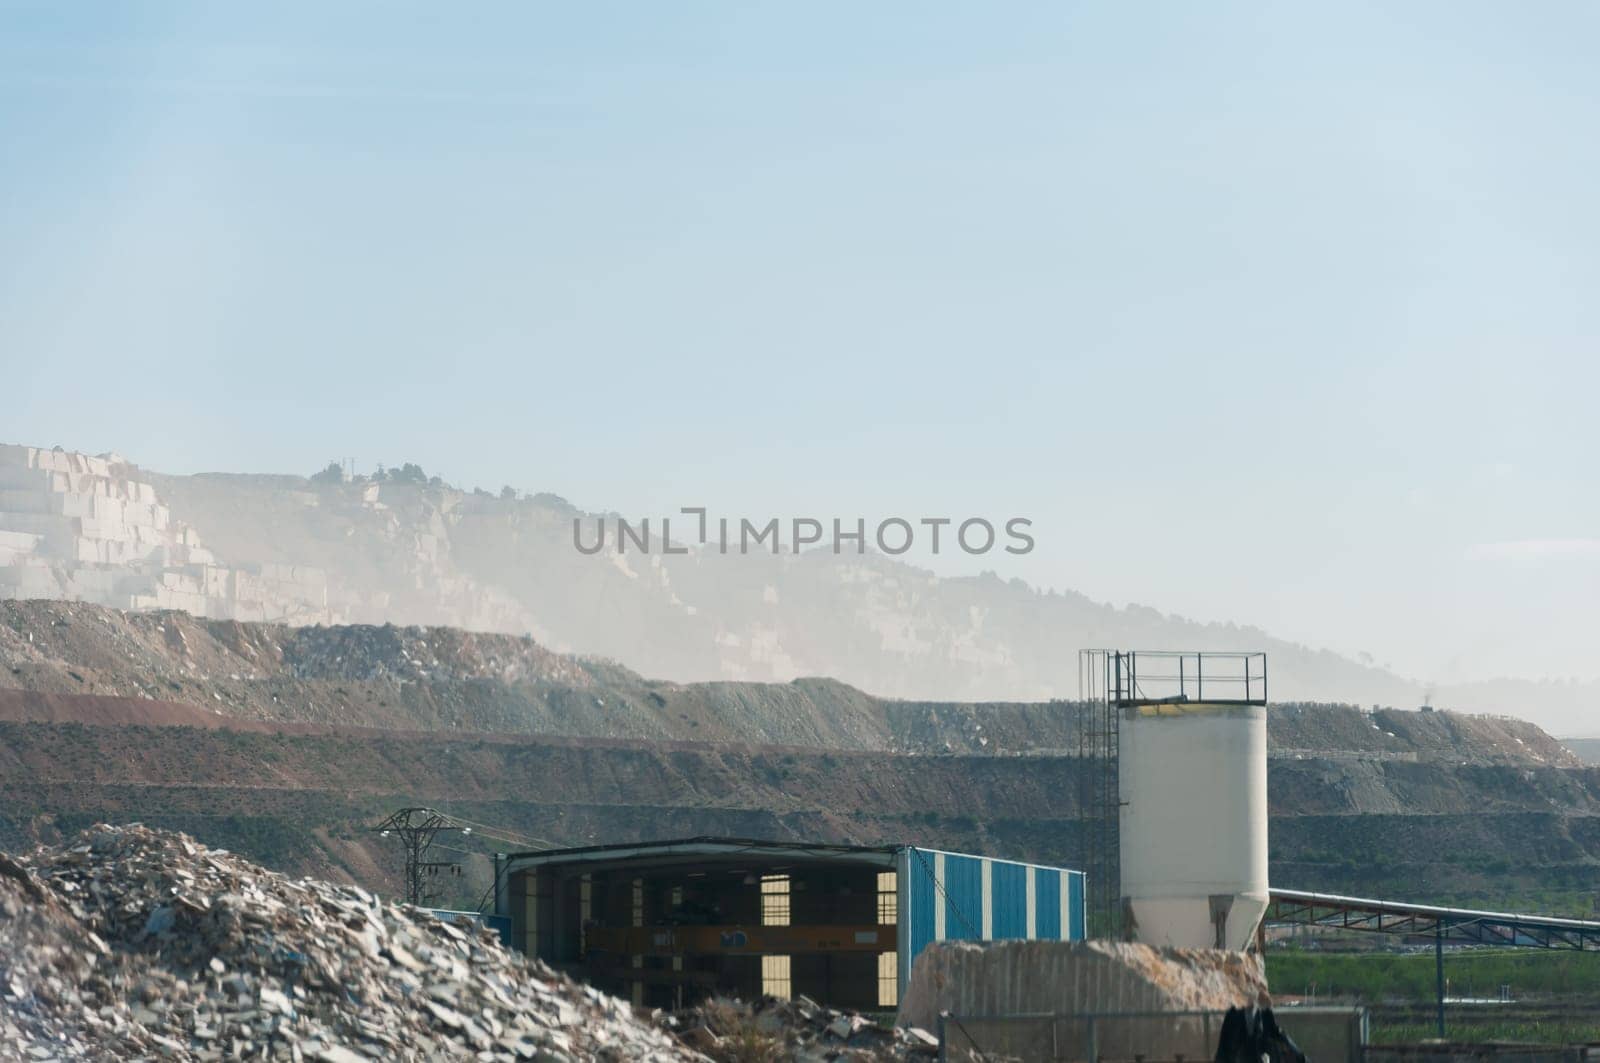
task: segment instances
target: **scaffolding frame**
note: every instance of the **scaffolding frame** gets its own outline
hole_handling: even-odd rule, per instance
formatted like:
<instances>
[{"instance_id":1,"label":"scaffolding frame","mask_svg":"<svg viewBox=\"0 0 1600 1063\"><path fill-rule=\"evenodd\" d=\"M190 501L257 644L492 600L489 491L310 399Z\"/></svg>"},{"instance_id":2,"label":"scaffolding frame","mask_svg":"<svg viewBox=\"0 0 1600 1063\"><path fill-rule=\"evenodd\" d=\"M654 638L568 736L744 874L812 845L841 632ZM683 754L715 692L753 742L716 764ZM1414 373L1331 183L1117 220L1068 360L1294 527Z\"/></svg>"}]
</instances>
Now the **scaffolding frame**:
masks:
<instances>
[{"instance_id":1,"label":"scaffolding frame","mask_svg":"<svg viewBox=\"0 0 1600 1063\"><path fill-rule=\"evenodd\" d=\"M1079 651L1078 745L1079 819L1079 844L1084 848L1080 862L1086 872L1085 895L1086 936L1092 938L1121 938L1120 865L1118 845L1120 806L1118 759L1120 710L1115 697L1118 650L1087 649Z\"/></svg>"}]
</instances>

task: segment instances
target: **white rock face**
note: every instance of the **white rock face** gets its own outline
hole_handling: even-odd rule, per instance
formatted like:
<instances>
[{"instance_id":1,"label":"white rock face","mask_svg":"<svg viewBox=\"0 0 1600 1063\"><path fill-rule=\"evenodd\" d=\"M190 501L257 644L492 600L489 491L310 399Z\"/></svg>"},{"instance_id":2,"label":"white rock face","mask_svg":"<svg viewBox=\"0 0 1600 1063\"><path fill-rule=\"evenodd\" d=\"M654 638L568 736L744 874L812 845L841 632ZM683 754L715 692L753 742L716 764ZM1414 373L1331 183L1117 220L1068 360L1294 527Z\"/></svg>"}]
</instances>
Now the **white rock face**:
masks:
<instances>
[{"instance_id":1,"label":"white rock face","mask_svg":"<svg viewBox=\"0 0 1600 1063\"><path fill-rule=\"evenodd\" d=\"M150 483L141 481L136 467L111 454L99 455L0 444L0 597L78 600L125 609L179 609L210 618L308 623L338 621L329 605L326 574L314 568L277 564L228 567L219 563L194 530L172 516Z\"/></svg>"}]
</instances>

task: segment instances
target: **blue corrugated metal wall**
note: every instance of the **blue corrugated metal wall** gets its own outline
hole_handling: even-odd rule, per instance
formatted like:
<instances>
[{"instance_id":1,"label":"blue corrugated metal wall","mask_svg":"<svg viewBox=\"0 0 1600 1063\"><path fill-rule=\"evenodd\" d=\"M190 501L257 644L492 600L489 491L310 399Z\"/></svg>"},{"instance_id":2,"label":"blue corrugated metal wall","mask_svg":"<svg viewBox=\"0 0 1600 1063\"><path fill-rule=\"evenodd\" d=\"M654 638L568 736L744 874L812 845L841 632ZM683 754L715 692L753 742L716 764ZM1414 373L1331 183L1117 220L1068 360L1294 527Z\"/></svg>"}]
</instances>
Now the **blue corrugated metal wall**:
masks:
<instances>
[{"instance_id":1,"label":"blue corrugated metal wall","mask_svg":"<svg viewBox=\"0 0 1600 1063\"><path fill-rule=\"evenodd\" d=\"M945 853L943 889L946 905L944 921L945 932L943 940L980 940L983 910L981 876L982 858Z\"/></svg>"},{"instance_id":2,"label":"blue corrugated metal wall","mask_svg":"<svg viewBox=\"0 0 1600 1063\"><path fill-rule=\"evenodd\" d=\"M992 938L998 940L1028 937L1027 898L1027 876L1029 869L1024 865L1007 862L994 861L991 866L991 886Z\"/></svg>"},{"instance_id":3,"label":"blue corrugated metal wall","mask_svg":"<svg viewBox=\"0 0 1600 1063\"><path fill-rule=\"evenodd\" d=\"M935 905L938 900L930 854L920 850L907 849L907 858L901 861L901 877L904 881L909 910L900 912L900 927L903 935L909 935L909 948L902 947L901 964L901 982L903 987L911 958L918 954L926 945L935 939L936 923Z\"/></svg>"},{"instance_id":4,"label":"blue corrugated metal wall","mask_svg":"<svg viewBox=\"0 0 1600 1063\"><path fill-rule=\"evenodd\" d=\"M988 922L988 938L996 940L1029 938L1028 887L1031 875L1033 887L1033 938L1081 940L1084 936L1084 875L1080 872L908 847L899 859L903 901L899 924L901 941L899 977L903 994L916 956L933 940L980 939ZM985 864L989 881L987 913L984 904Z\"/></svg>"},{"instance_id":5,"label":"blue corrugated metal wall","mask_svg":"<svg viewBox=\"0 0 1600 1063\"><path fill-rule=\"evenodd\" d=\"M1036 897L1040 899L1036 909L1036 937L1040 939L1062 939L1062 914L1059 903L1062 871L1040 867L1034 868ZM1057 904L1045 903L1044 898L1057 898Z\"/></svg>"}]
</instances>

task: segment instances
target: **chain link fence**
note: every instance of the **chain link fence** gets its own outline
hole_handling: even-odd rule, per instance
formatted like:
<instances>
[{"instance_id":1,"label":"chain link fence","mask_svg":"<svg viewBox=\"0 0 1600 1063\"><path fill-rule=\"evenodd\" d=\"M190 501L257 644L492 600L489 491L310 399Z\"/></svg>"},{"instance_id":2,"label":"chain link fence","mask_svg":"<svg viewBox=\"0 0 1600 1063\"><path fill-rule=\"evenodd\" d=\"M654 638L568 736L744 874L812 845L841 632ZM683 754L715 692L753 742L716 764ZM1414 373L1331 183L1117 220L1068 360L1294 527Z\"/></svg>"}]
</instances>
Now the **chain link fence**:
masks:
<instances>
[{"instance_id":1,"label":"chain link fence","mask_svg":"<svg viewBox=\"0 0 1600 1063\"><path fill-rule=\"evenodd\" d=\"M941 1060L980 1063L1207 1063L1214 1057L1225 1011L1157 1012L1141 1011L1092 1014L1045 1014L990 1016L944 1014L940 1021ZM1362 1063L1368 1026L1366 1011L1361 1008L1309 1007L1278 1009L1275 1014L1281 1026L1314 1063ZM1526 1063L1568 1063L1540 1060Z\"/></svg>"}]
</instances>

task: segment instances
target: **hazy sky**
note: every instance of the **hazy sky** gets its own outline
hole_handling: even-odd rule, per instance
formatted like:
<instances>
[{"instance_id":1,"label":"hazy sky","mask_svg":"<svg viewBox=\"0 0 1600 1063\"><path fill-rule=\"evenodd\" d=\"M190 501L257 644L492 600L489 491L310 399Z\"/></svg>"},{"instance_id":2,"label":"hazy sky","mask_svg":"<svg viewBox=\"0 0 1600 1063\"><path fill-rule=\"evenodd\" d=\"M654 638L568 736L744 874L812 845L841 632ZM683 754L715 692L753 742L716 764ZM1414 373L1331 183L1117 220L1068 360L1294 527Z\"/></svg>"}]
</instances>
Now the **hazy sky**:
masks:
<instances>
[{"instance_id":1,"label":"hazy sky","mask_svg":"<svg viewBox=\"0 0 1600 1063\"><path fill-rule=\"evenodd\" d=\"M313 471L334 457L421 465L459 484L558 491L580 505L644 516L700 503L727 515L1031 517L1039 548L1024 558L937 558L942 572L980 569L1205 619L1234 619L1443 682L1494 675L1600 675L1600 373L1599 8L1592 4L1184 5L969 4L159 5L0 5L0 440L119 452L155 470Z\"/></svg>"}]
</instances>

